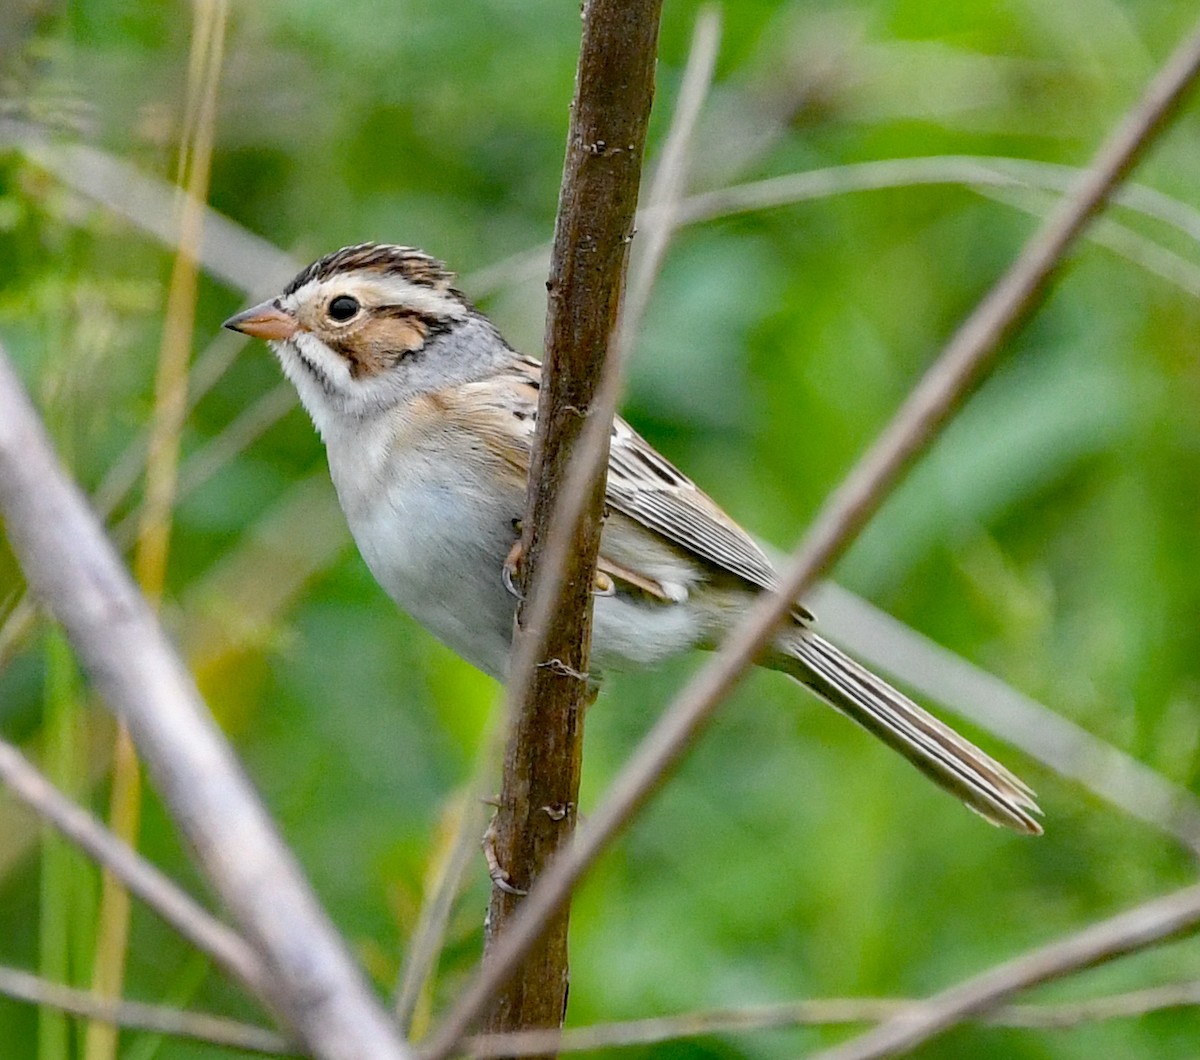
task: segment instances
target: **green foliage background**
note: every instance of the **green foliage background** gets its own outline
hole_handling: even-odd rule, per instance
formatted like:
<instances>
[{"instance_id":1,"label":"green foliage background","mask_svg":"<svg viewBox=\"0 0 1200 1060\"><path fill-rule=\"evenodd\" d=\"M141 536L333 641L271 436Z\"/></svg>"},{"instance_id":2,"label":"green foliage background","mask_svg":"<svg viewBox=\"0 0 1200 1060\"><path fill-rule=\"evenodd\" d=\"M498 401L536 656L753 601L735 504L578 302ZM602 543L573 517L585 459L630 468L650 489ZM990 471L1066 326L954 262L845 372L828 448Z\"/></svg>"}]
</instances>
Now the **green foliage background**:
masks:
<instances>
[{"instance_id":1,"label":"green foliage background","mask_svg":"<svg viewBox=\"0 0 1200 1060\"><path fill-rule=\"evenodd\" d=\"M727 705L675 780L589 880L575 904L572 1024L807 997L922 994L1193 877L1193 860L1167 839L977 733L1043 796L1048 835L1034 842L986 828L871 740L779 677L755 674ZM1200 429L1200 246L1179 231L1124 211L1113 215L1153 246L1137 260L1089 242L1076 255L1053 296L925 464L894 497L836 572L844 584L1183 785L1196 789L1200 744ZM302 412L294 408L181 500L174 524L166 618L193 662L207 697L337 921L383 992L391 988L456 797L470 774L497 691L396 611L371 580L330 510L322 450ZM631 365L625 411L638 428L765 540L787 547L966 312L1012 258L1049 200L1037 193L986 195L958 186L913 186L829 197L698 225L675 243ZM458 3L266 0L237 5L229 25L211 203L302 260L364 238L417 244L448 260L464 279L550 238L579 31L578 5L537 0L464 0ZM738 2L727 6L716 82L695 152L695 189L862 161L960 153L1082 165L1195 15L1188 5L1156 0ZM0 331L76 475L93 490L149 421L170 251L61 185L15 150L0 155ZM172 175L185 87L190 9L178 3L31 0L0 11L0 84L6 112L96 144L154 174ZM88 983L97 873L5 801L0 818L0 962ZM56 635L39 624L0 673L0 724L98 812L107 805L107 724ZM963 1028L918 1052L921 1057L1194 1057L1200 1020L1188 1010L1055 1032ZM127 993L252 1017L255 1011L144 909L136 909ZM588 720L584 813L694 661L643 677L614 676ZM247 344L189 416L184 457L199 453L279 380L265 347ZM1200 950L1187 940L1088 974L1040 997L1074 997L1200 976ZM1136 179L1199 206L1200 116L1195 103L1160 143ZM629 1055L784 1057L833 1041L846 1032L798 1029L678 1042ZM438 1011L477 958L485 893L480 859L458 908L431 1006ZM540 349L542 276L508 275L481 303L517 346ZM76 1030L47 1031L32 1008L0 999L0 1058L80 1056ZM671 114L698 6L671 0L665 9L651 157ZM204 889L152 795L141 837L145 852L191 886ZM247 296L204 281L194 345L203 351ZM213 1058L224 1051L126 1033L122 1057ZM0 603L14 605L21 579L9 554L0 554ZM137 489L111 518L116 527L136 507Z\"/></svg>"}]
</instances>

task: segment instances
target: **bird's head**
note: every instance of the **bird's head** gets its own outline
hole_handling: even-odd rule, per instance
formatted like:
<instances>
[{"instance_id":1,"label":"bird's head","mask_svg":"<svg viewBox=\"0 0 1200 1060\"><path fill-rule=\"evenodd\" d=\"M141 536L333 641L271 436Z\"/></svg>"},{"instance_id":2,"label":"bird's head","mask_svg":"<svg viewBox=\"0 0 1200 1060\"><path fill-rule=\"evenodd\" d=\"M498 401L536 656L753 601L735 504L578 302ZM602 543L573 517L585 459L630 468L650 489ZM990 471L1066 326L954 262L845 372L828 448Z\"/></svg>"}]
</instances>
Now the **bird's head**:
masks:
<instances>
[{"instance_id":1,"label":"bird's head","mask_svg":"<svg viewBox=\"0 0 1200 1060\"><path fill-rule=\"evenodd\" d=\"M454 287L454 277L441 262L415 248L366 242L333 252L303 269L279 294L228 319L223 326L269 342L321 433L338 417L367 415L428 392L475 377L488 369L498 348L507 349L489 324Z\"/></svg>"}]
</instances>

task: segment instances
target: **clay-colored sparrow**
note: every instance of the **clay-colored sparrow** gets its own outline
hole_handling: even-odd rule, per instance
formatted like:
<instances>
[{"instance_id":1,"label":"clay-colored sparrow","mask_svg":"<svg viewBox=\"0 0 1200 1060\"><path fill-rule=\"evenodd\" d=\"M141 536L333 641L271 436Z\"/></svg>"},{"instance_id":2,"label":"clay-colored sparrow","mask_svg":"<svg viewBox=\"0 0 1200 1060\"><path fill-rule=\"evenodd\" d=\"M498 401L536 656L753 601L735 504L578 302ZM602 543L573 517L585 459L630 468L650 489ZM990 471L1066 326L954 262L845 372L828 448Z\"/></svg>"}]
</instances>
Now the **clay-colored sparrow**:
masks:
<instances>
[{"instance_id":1,"label":"clay-colored sparrow","mask_svg":"<svg viewBox=\"0 0 1200 1060\"><path fill-rule=\"evenodd\" d=\"M395 602L462 657L499 680L507 674L515 602L503 578L523 512L541 365L515 352L458 290L443 264L414 248L371 243L340 249L305 268L279 296L232 317L224 326L268 341L325 443L334 484L355 541L372 573ZM619 418L612 439L598 577L613 590L595 599L592 657L598 668L652 665L685 650L716 645L758 592L776 585L776 571L751 536ZM906 757L922 772L992 822L1029 834L1041 833L1032 792L1016 776L811 630L811 614L799 606L762 665L784 671Z\"/></svg>"}]
</instances>

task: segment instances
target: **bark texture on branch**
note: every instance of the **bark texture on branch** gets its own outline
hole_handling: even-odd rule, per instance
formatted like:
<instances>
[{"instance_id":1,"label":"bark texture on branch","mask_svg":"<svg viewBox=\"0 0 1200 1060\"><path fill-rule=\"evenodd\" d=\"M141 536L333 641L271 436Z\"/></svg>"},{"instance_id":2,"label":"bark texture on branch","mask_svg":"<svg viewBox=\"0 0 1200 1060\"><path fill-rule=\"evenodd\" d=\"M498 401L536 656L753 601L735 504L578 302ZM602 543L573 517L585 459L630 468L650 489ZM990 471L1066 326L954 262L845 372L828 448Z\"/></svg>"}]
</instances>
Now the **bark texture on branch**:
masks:
<instances>
[{"instance_id":1,"label":"bark texture on branch","mask_svg":"<svg viewBox=\"0 0 1200 1060\"><path fill-rule=\"evenodd\" d=\"M582 39L550 273L545 359L522 544L524 585L532 591L544 560L558 493L596 397L607 353L614 339L636 209L646 131L652 99L661 0L594 0L585 6ZM522 659L521 638L537 638L541 648L527 682L514 671L514 685L528 690L516 711L506 753L500 808L494 826L496 856L514 889L527 889L574 830L581 763L583 713L591 693L588 680L592 585L602 519L604 475L594 482L586 510L573 528L552 620L542 629L525 628L526 607L520 607L514 659ZM565 1009L568 976L567 947L568 910L564 907L494 1002L487 1026L494 1031L560 1025ZM488 912L488 949L502 934L521 897L496 887Z\"/></svg>"}]
</instances>

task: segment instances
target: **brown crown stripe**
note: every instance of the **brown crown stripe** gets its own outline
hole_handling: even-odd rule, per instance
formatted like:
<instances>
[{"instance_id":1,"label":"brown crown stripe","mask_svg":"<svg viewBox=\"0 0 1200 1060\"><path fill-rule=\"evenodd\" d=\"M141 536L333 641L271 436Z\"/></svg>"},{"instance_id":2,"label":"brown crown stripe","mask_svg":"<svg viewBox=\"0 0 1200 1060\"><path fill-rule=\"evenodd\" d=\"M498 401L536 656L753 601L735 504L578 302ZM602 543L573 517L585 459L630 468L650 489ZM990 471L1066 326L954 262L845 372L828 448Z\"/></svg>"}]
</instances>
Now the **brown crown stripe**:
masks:
<instances>
[{"instance_id":1,"label":"brown crown stripe","mask_svg":"<svg viewBox=\"0 0 1200 1060\"><path fill-rule=\"evenodd\" d=\"M442 262L415 248L389 244L363 243L338 250L319 259L304 269L292 280L284 291L285 295L292 294L310 281L327 279L335 274L356 271L374 271L386 275L397 275L415 284L443 291L452 290L455 277Z\"/></svg>"}]
</instances>

